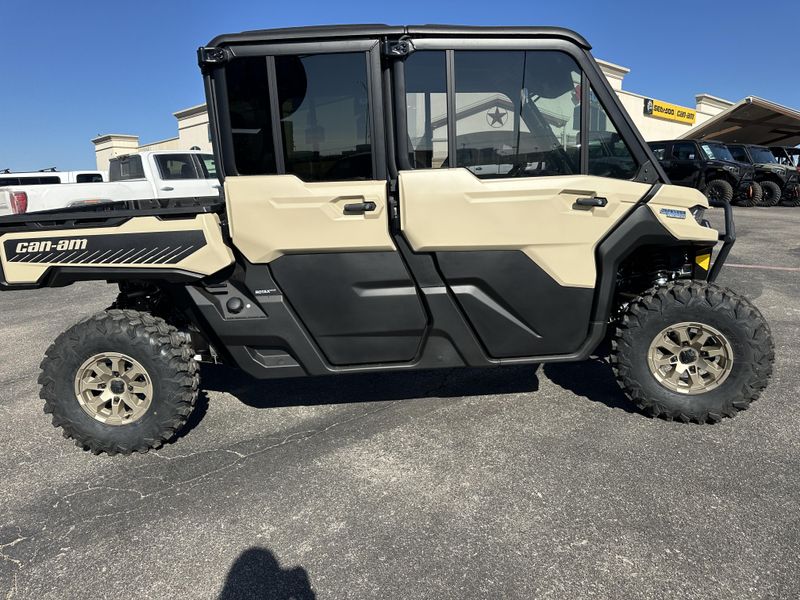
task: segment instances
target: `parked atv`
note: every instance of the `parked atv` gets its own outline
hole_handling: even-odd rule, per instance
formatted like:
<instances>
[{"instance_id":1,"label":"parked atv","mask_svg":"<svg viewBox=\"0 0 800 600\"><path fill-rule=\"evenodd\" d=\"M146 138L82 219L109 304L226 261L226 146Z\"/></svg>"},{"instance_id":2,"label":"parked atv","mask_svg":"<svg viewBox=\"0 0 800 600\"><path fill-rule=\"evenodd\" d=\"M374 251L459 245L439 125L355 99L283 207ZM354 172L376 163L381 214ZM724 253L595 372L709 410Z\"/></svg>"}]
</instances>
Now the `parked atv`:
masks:
<instances>
[{"instance_id":1,"label":"parked atv","mask_svg":"<svg viewBox=\"0 0 800 600\"><path fill-rule=\"evenodd\" d=\"M800 192L798 172L796 169L780 164L771 150L764 146L745 144L726 144L735 160L752 164L755 169L755 181L762 186L762 197L758 205L766 207L779 205L780 201L789 206L797 206L800 202Z\"/></svg>"},{"instance_id":2,"label":"parked atv","mask_svg":"<svg viewBox=\"0 0 800 600\"><path fill-rule=\"evenodd\" d=\"M679 421L715 422L747 408L768 384L774 357L772 332L752 302L715 282L734 241L730 189L719 185L726 225L722 236L703 217L709 202L698 190L671 184L592 57L588 42L572 31L547 27L476 27L364 25L268 30L219 36L199 52L224 203L142 209L115 204L72 211L0 217L0 286L6 289L34 289L93 279L121 284L115 306L83 320L59 336L46 352L39 381L45 409L66 435L97 454L143 452L163 444L185 425L198 396L202 360L220 360L261 379L455 367L489 367L587 359L609 334L614 342L609 364L627 397L646 414ZM717 178L704 176L705 189L727 174L739 189L743 175L734 165L720 164ZM589 153L589 141L600 138L611 152Z\"/></svg>"},{"instance_id":3,"label":"parked atv","mask_svg":"<svg viewBox=\"0 0 800 600\"><path fill-rule=\"evenodd\" d=\"M769 147L778 162L778 163L789 168L794 168L800 175L800 148L794 147L779 147ZM794 193L789 195L788 199L785 194L782 200L783 203L791 206L800 206L800 181L795 186Z\"/></svg>"},{"instance_id":4,"label":"parked atv","mask_svg":"<svg viewBox=\"0 0 800 600\"><path fill-rule=\"evenodd\" d=\"M734 201L745 206L754 205L761 191L759 186L755 185L753 180L754 170L751 165L737 163L722 143L681 139L677 140L657 141L648 143L673 184L696 188L704 193L712 206L721 206Z\"/></svg>"}]
</instances>

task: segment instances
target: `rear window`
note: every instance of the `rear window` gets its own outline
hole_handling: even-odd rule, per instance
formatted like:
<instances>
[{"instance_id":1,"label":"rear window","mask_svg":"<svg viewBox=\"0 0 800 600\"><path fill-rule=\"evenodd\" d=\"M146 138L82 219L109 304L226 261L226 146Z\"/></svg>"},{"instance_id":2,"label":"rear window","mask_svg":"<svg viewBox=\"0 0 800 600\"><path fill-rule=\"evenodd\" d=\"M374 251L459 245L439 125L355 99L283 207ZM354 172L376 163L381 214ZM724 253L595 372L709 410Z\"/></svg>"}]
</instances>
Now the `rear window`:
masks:
<instances>
[{"instance_id":1,"label":"rear window","mask_svg":"<svg viewBox=\"0 0 800 600\"><path fill-rule=\"evenodd\" d=\"M120 181L140 179L145 178L141 157L137 155L114 159L110 162L109 171L109 181Z\"/></svg>"},{"instance_id":2,"label":"rear window","mask_svg":"<svg viewBox=\"0 0 800 600\"><path fill-rule=\"evenodd\" d=\"M102 182L102 175L95 173L81 173L76 175L76 183L91 183Z\"/></svg>"},{"instance_id":3,"label":"rear window","mask_svg":"<svg viewBox=\"0 0 800 600\"><path fill-rule=\"evenodd\" d=\"M158 167L160 175L163 180L177 180L200 179L192 154L166 154L155 156L155 161Z\"/></svg>"},{"instance_id":4,"label":"rear window","mask_svg":"<svg viewBox=\"0 0 800 600\"><path fill-rule=\"evenodd\" d=\"M57 176L33 176L29 177L6 177L0 178L0 187L18 185L35 185L56 184L60 184L62 180Z\"/></svg>"}]
</instances>

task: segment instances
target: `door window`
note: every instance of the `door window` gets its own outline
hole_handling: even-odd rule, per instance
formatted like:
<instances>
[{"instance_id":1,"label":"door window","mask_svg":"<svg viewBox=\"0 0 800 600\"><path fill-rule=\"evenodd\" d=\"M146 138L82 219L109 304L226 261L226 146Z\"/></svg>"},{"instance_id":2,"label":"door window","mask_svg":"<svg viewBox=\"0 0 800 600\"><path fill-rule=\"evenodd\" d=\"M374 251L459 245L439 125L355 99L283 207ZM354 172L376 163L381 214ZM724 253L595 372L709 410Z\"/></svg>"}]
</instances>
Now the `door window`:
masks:
<instances>
[{"instance_id":1,"label":"door window","mask_svg":"<svg viewBox=\"0 0 800 600\"><path fill-rule=\"evenodd\" d=\"M593 89L590 89L590 111L588 145L588 173L592 175L621 179L632 179L636 174L638 169L637 164L629 148L602 106Z\"/></svg>"},{"instance_id":2,"label":"door window","mask_svg":"<svg viewBox=\"0 0 800 600\"><path fill-rule=\"evenodd\" d=\"M455 79L455 165L469 168L476 176L484 178L522 176L564 175L580 172L579 148L580 128L580 90L581 72L574 60L565 53L551 51L454 51Z\"/></svg>"},{"instance_id":3,"label":"door window","mask_svg":"<svg viewBox=\"0 0 800 600\"><path fill-rule=\"evenodd\" d=\"M672 158L679 160L697 160L697 155L696 148L693 143L683 142L674 143L672 149Z\"/></svg>"},{"instance_id":4,"label":"door window","mask_svg":"<svg viewBox=\"0 0 800 600\"><path fill-rule=\"evenodd\" d=\"M739 162L749 163L750 161L748 156L744 148L739 146L728 146L729 151L735 160Z\"/></svg>"},{"instance_id":5,"label":"door window","mask_svg":"<svg viewBox=\"0 0 800 600\"><path fill-rule=\"evenodd\" d=\"M447 104L446 91L446 60L444 51L419 51L410 55L405 61L405 73L408 147L411 166L415 168L437 168L445 166L448 150Z\"/></svg>"},{"instance_id":6,"label":"door window","mask_svg":"<svg viewBox=\"0 0 800 600\"><path fill-rule=\"evenodd\" d=\"M159 170L162 180L181 180L200 179L194 162L191 154L169 154L167 155L155 155L155 161Z\"/></svg>"},{"instance_id":7,"label":"door window","mask_svg":"<svg viewBox=\"0 0 800 600\"><path fill-rule=\"evenodd\" d=\"M649 145L656 158L660 161L665 159L666 148L666 144L660 143L650 143Z\"/></svg>"},{"instance_id":8,"label":"door window","mask_svg":"<svg viewBox=\"0 0 800 600\"><path fill-rule=\"evenodd\" d=\"M145 177L142 161L140 156L136 155L116 158L110 162L109 171L109 181L120 181L140 179L144 179Z\"/></svg>"},{"instance_id":9,"label":"door window","mask_svg":"<svg viewBox=\"0 0 800 600\"><path fill-rule=\"evenodd\" d=\"M364 180L373 178L368 92L366 53L336 53L330 54L291 56L276 56L275 61L281 129L286 172L294 174L305 181Z\"/></svg>"}]
</instances>

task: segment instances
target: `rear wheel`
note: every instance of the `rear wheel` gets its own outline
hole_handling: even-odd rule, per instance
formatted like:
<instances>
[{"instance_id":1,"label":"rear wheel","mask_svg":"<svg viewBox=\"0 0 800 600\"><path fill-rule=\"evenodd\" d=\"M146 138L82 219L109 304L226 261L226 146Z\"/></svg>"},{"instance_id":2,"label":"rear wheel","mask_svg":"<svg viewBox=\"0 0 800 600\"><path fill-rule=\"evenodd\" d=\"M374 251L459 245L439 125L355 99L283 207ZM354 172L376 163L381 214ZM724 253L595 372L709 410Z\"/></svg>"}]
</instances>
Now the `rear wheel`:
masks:
<instances>
[{"instance_id":1,"label":"rear wheel","mask_svg":"<svg viewBox=\"0 0 800 600\"><path fill-rule=\"evenodd\" d=\"M737 205L744 207L752 207L757 205L761 200L762 194L763 192L761 186L756 182L752 182L752 192L749 196L747 195L741 196L736 202Z\"/></svg>"},{"instance_id":2,"label":"rear wheel","mask_svg":"<svg viewBox=\"0 0 800 600\"><path fill-rule=\"evenodd\" d=\"M792 207L796 207L800 206L800 184L795 184L782 196L781 200L781 204Z\"/></svg>"},{"instance_id":3,"label":"rear wheel","mask_svg":"<svg viewBox=\"0 0 800 600\"><path fill-rule=\"evenodd\" d=\"M732 185L727 181L720 179L709 181L705 188L704 193L712 206L722 206L732 201L734 192Z\"/></svg>"},{"instance_id":4,"label":"rear wheel","mask_svg":"<svg viewBox=\"0 0 800 600\"><path fill-rule=\"evenodd\" d=\"M198 391L199 376L189 338L159 318L135 310L106 310L77 324L61 335L47 351L39 380L45 412L53 415L53 425L62 428L65 436L75 439L77 445L95 453L106 452L110 454L140 452L158 447L173 436L185 423L194 407Z\"/></svg>"},{"instance_id":5,"label":"rear wheel","mask_svg":"<svg viewBox=\"0 0 800 600\"><path fill-rule=\"evenodd\" d=\"M769 181L762 181L761 185L763 192L761 200L757 206L770 207L775 206L780 202L781 196L781 188L775 182Z\"/></svg>"},{"instance_id":6,"label":"rear wheel","mask_svg":"<svg viewBox=\"0 0 800 600\"><path fill-rule=\"evenodd\" d=\"M702 423L718 421L724 417L731 417L754 401L765 387L772 372L774 349L770 330L759 311L749 301L727 289L709 283L683 281L651 289L629 305L615 333L611 358L617 380L628 397L647 414L671 420L692 421Z\"/></svg>"}]
</instances>

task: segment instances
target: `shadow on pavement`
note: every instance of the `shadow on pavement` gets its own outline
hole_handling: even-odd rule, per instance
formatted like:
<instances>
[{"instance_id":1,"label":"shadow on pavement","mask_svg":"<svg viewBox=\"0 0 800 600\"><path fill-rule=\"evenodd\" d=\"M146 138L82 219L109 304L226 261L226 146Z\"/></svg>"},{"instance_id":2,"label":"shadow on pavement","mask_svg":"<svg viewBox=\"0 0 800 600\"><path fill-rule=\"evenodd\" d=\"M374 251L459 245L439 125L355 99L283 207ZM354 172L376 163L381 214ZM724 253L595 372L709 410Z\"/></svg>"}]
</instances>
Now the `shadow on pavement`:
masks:
<instances>
[{"instance_id":1,"label":"shadow on pavement","mask_svg":"<svg viewBox=\"0 0 800 600\"><path fill-rule=\"evenodd\" d=\"M635 405L628 401L616 381L610 364L606 360L607 352L602 352L600 356L578 363L551 363L544 365L543 371L549 380L563 389L614 409L619 409L629 413L640 414Z\"/></svg>"},{"instance_id":2,"label":"shadow on pavement","mask_svg":"<svg viewBox=\"0 0 800 600\"><path fill-rule=\"evenodd\" d=\"M309 576L304 568L298 567L283 570L274 554L266 548L253 547L246 550L238 557L229 570L224 587L219 596L219 600L313 600L317 597L311 587Z\"/></svg>"},{"instance_id":3,"label":"shadow on pavement","mask_svg":"<svg viewBox=\"0 0 800 600\"><path fill-rule=\"evenodd\" d=\"M339 375L290 379L258 380L236 369L218 365L203 365L201 383L202 389L230 393L247 405L259 408L268 408L288 406L386 401L435 397L453 397L534 392L538 390L538 380L535 365L480 369L470 368L386 373Z\"/></svg>"}]
</instances>

